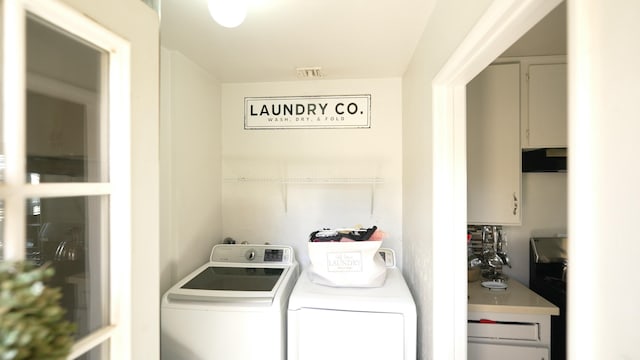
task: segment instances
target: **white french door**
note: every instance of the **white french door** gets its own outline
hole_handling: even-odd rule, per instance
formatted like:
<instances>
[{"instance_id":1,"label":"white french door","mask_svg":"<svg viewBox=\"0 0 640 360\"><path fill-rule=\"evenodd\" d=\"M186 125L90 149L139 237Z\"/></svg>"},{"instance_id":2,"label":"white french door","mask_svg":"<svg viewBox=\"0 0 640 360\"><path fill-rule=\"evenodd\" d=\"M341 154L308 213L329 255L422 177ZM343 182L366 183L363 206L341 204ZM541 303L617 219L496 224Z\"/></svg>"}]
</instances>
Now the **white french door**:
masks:
<instances>
[{"instance_id":1,"label":"white french door","mask_svg":"<svg viewBox=\"0 0 640 360\"><path fill-rule=\"evenodd\" d=\"M130 355L131 321L130 287L131 282L130 165L130 44L82 14L57 1L45 0L0 0L1 57L0 168L0 260L28 260L55 268L54 284L62 289L62 305L67 311L67 319L78 324L77 339L69 359L127 359Z\"/></svg>"}]
</instances>

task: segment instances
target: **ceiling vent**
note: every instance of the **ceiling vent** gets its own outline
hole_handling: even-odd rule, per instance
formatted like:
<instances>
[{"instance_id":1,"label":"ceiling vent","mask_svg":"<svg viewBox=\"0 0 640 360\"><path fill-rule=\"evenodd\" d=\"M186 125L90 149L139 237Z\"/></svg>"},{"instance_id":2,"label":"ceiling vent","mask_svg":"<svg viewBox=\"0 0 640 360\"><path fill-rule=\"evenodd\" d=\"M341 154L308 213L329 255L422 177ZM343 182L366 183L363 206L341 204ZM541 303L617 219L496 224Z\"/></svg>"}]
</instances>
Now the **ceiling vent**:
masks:
<instances>
[{"instance_id":1,"label":"ceiling vent","mask_svg":"<svg viewBox=\"0 0 640 360\"><path fill-rule=\"evenodd\" d=\"M321 71L321 67L302 67L296 69L297 75L298 78L307 79L311 79L322 78L323 76L322 72Z\"/></svg>"}]
</instances>

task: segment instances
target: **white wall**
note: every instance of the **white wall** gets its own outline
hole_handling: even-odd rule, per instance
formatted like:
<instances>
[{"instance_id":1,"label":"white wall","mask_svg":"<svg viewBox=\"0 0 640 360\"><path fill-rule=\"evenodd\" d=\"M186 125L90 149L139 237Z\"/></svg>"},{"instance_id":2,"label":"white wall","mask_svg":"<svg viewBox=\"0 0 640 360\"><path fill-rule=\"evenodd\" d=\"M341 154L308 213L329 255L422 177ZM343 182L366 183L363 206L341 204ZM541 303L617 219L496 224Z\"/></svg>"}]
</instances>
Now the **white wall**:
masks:
<instances>
[{"instance_id":1,"label":"white wall","mask_svg":"<svg viewBox=\"0 0 640 360\"><path fill-rule=\"evenodd\" d=\"M504 267L505 274L516 279L528 286L529 280L529 241L531 237L567 235L567 173L523 173L522 178L522 226L503 227L507 236L508 242L506 250L513 268Z\"/></svg>"},{"instance_id":2,"label":"white wall","mask_svg":"<svg viewBox=\"0 0 640 360\"><path fill-rule=\"evenodd\" d=\"M131 313L132 317L131 342L132 346L131 359L159 359L159 299L158 295L159 281L158 271L159 245L159 183L157 174L159 173L159 140L157 135L159 127L159 20L157 13L138 0L115 0L111 1L91 0L63 0L68 4L130 42L131 46L131 112L132 126L131 130L132 146L131 170L132 174L131 185L132 262L131 266L132 276L131 290L132 302Z\"/></svg>"},{"instance_id":3,"label":"white wall","mask_svg":"<svg viewBox=\"0 0 640 360\"><path fill-rule=\"evenodd\" d=\"M409 284L418 308L419 319L418 324L419 359L452 358L454 339L454 333L433 328L435 314L439 311L434 305L433 279L434 259L440 255L433 252L435 241L464 241L464 239L446 238L432 239L433 169L433 151L431 139L435 136L432 132L432 81L447 60L491 2L492 1L457 1L440 1L433 12L403 79L403 212L404 216L403 229L404 274ZM452 302L456 294L453 291L450 295ZM434 341L438 336L445 341Z\"/></svg>"},{"instance_id":4,"label":"white wall","mask_svg":"<svg viewBox=\"0 0 640 360\"><path fill-rule=\"evenodd\" d=\"M161 244L160 253L161 293L193 270L207 261L212 245L220 240L222 227L221 206L221 156L220 85L217 80L200 67L178 52L162 48L161 57L162 84L161 89L162 104L160 133L161 143Z\"/></svg>"},{"instance_id":5,"label":"white wall","mask_svg":"<svg viewBox=\"0 0 640 360\"><path fill-rule=\"evenodd\" d=\"M503 53L500 57L520 57L550 55L566 55L567 49L567 37L566 2L563 2L554 9Z\"/></svg>"},{"instance_id":6,"label":"white wall","mask_svg":"<svg viewBox=\"0 0 640 360\"><path fill-rule=\"evenodd\" d=\"M238 241L279 243L293 246L300 263L305 267L308 262L306 243L311 232L326 227L377 226L388 234L382 245L394 249L398 257L398 263L402 264L402 139L401 80L397 78L357 80L326 80L268 83L223 84L222 88L223 154L223 204L223 237L231 237ZM348 95L353 94L371 94L371 129L310 129L244 130L244 97L318 95ZM327 178L382 178L383 182L374 188L369 184L332 185L328 184L304 184L283 186L275 181L241 182L231 180L239 177L255 179L284 177L322 179Z\"/></svg>"},{"instance_id":7,"label":"white wall","mask_svg":"<svg viewBox=\"0 0 640 360\"><path fill-rule=\"evenodd\" d=\"M636 40L640 27L637 16L640 12L640 2L620 0L614 1L585 0L568 2L569 34L568 68L569 72L569 147L571 151L568 171L569 207L569 261L568 305L569 359L639 359L640 288L638 284L638 256L640 248L637 232L640 215L640 171L638 165L638 136L640 129L638 118L638 100L640 96L640 42Z\"/></svg>"}]
</instances>

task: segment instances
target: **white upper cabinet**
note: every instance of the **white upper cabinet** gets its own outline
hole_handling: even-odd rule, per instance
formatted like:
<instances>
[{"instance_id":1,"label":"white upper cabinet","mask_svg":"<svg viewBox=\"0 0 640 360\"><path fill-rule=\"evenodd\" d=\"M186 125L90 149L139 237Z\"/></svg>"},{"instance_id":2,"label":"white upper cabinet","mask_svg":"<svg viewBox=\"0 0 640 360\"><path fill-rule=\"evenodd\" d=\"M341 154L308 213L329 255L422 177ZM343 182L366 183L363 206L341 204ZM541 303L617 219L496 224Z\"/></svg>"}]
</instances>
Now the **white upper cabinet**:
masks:
<instances>
[{"instance_id":1,"label":"white upper cabinet","mask_svg":"<svg viewBox=\"0 0 640 360\"><path fill-rule=\"evenodd\" d=\"M517 225L521 223L521 158L520 135L520 67L518 63L508 63L489 66L467 85L467 164L468 224Z\"/></svg>"},{"instance_id":2,"label":"white upper cabinet","mask_svg":"<svg viewBox=\"0 0 640 360\"><path fill-rule=\"evenodd\" d=\"M467 85L467 168L468 224L521 225L521 149L550 148L567 148L567 74L565 56L538 56L540 57L504 58L489 66Z\"/></svg>"},{"instance_id":3,"label":"white upper cabinet","mask_svg":"<svg viewBox=\"0 0 640 360\"><path fill-rule=\"evenodd\" d=\"M522 148L562 148L567 147L567 72L565 59L554 57L541 57L535 59L531 58L523 60L524 79L526 84L523 88L522 117Z\"/></svg>"}]
</instances>

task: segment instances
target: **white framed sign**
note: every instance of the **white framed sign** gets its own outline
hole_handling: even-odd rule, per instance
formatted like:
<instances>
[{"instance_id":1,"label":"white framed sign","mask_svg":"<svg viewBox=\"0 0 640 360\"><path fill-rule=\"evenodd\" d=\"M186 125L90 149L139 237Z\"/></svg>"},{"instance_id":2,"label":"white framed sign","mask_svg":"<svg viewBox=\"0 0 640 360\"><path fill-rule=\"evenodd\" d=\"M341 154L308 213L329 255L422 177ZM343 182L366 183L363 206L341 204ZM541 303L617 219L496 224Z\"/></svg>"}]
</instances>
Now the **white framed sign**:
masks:
<instances>
[{"instance_id":1,"label":"white framed sign","mask_svg":"<svg viewBox=\"0 0 640 360\"><path fill-rule=\"evenodd\" d=\"M244 97L244 128L248 130L263 129L292 129L313 128L322 129L345 128L370 128L370 110L371 94L362 95L316 96L255 97Z\"/></svg>"}]
</instances>

